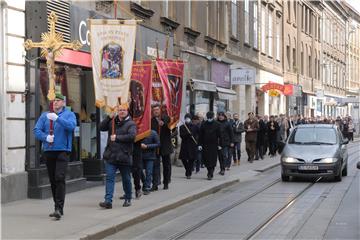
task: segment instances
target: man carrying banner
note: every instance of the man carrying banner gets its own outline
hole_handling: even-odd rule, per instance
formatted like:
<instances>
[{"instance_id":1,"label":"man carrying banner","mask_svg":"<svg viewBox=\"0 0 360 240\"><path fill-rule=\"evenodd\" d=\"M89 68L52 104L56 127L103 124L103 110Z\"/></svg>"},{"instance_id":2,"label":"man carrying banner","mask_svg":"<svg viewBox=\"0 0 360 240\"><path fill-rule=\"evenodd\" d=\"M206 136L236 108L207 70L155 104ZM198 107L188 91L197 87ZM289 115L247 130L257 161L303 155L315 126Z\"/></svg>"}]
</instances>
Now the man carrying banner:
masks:
<instances>
[{"instance_id":1,"label":"man carrying banner","mask_svg":"<svg viewBox=\"0 0 360 240\"><path fill-rule=\"evenodd\" d=\"M170 117L165 114L161 114L161 110L160 105L152 105L152 110L153 116L151 120L151 128L159 134L160 138L160 142L159 155L161 156L163 167L163 178L164 190L168 189L168 186L170 182L171 176L171 166L170 155L173 151L173 147L171 141L171 133L170 129L168 125L170 121ZM153 179L153 190L157 190L157 185L154 185L154 183L157 183L157 179ZM154 170L159 170L160 166L156 166L154 161ZM154 172L154 178L160 176Z\"/></svg>"},{"instance_id":2,"label":"man carrying banner","mask_svg":"<svg viewBox=\"0 0 360 240\"><path fill-rule=\"evenodd\" d=\"M107 145L103 154L103 159L106 160L105 166L106 172L106 188L105 201L98 204L101 208L112 209L112 201L114 189L116 172L118 168L122 178L122 183L125 194L125 199L123 207L127 207L131 205L132 194L131 171L134 141L136 136L136 125L129 115L127 103L117 106L117 116L111 115L107 117L101 122L99 127L100 131L108 131L108 140ZM113 118L115 118L113 123Z\"/></svg>"}]
</instances>

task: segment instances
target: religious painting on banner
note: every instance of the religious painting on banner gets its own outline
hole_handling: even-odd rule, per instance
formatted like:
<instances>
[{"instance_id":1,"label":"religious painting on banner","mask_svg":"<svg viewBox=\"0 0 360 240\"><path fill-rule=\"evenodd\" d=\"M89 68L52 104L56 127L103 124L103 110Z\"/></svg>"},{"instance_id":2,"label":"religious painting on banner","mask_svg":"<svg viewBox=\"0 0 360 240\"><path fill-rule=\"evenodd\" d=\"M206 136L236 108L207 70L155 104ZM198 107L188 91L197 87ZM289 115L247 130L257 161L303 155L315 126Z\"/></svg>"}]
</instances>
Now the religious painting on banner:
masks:
<instances>
[{"instance_id":1,"label":"religious painting on banner","mask_svg":"<svg viewBox=\"0 0 360 240\"><path fill-rule=\"evenodd\" d=\"M129 111L132 118L135 122L137 126L137 135L135 141L138 141L146 137L150 134L151 128L151 108L152 74L152 61L144 61L142 62L134 62L132 67L132 71L130 87L130 107Z\"/></svg>"},{"instance_id":2,"label":"religious painting on banner","mask_svg":"<svg viewBox=\"0 0 360 240\"><path fill-rule=\"evenodd\" d=\"M163 88L164 97L167 112L170 118L169 128L171 129L175 128L180 118L181 105L182 99L182 86L183 80L184 62L179 60L157 60L156 63L157 68Z\"/></svg>"},{"instance_id":3,"label":"religious painting on banner","mask_svg":"<svg viewBox=\"0 0 360 240\"><path fill-rule=\"evenodd\" d=\"M119 104L123 104L129 102L129 94L130 82L135 46L136 25L136 20L120 20L98 19L89 19L91 36L91 49L94 86L95 90L96 104L97 107L104 107L107 112L114 111L114 108Z\"/></svg>"}]
</instances>

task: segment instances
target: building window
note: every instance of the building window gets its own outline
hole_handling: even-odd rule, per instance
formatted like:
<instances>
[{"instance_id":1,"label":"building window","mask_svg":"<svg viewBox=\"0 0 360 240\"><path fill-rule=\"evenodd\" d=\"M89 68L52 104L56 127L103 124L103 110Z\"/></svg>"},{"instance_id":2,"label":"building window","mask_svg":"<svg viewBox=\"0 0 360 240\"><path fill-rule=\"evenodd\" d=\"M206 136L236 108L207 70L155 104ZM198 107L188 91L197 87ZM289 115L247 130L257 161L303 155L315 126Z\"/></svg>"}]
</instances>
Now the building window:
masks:
<instances>
[{"instance_id":1,"label":"building window","mask_svg":"<svg viewBox=\"0 0 360 240\"><path fill-rule=\"evenodd\" d=\"M308 57L308 77L312 77L312 65L311 50Z\"/></svg>"},{"instance_id":2,"label":"building window","mask_svg":"<svg viewBox=\"0 0 360 240\"><path fill-rule=\"evenodd\" d=\"M169 0L163 0L162 4L163 8L162 11L163 9L163 16L168 18L169 16Z\"/></svg>"},{"instance_id":3,"label":"building window","mask_svg":"<svg viewBox=\"0 0 360 240\"><path fill-rule=\"evenodd\" d=\"M294 1L293 4L294 17L294 21L296 24L296 18L297 20L296 16L297 18L297 10L296 12L297 8L297 1Z\"/></svg>"},{"instance_id":4,"label":"building window","mask_svg":"<svg viewBox=\"0 0 360 240\"><path fill-rule=\"evenodd\" d=\"M255 0L253 6L253 47L257 49L258 47L258 4Z\"/></svg>"},{"instance_id":5,"label":"building window","mask_svg":"<svg viewBox=\"0 0 360 240\"><path fill-rule=\"evenodd\" d=\"M291 1L287 1L287 5L288 9L287 7L288 13L288 17L287 15L288 19L287 18L288 22L291 22Z\"/></svg>"},{"instance_id":6,"label":"building window","mask_svg":"<svg viewBox=\"0 0 360 240\"><path fill-rule=\"evenodd\" d=\"M313 14L312 16L310 9L309 12L309 34L311 35L314 33L312 32L313 26Z\"/></svg>"},{"instance_id":7,"label":"building window","mask_svg":"<svg viewBox=\"0 0 360 240\"><path fill-rule=\"evenodd\" d=\"M291 63L291 59L290 46L288 45L287 44L286 49L287 64L287 71L290 72L291 68L290 69Z\"/></svg>"},{"instance_id":8,"label":"building window","mask_svg":"<svg viewBox=\"0 0 360 240\"><path fill-rule=\"evenodd\" d=\"M268 25L268 55L271 56L272 56L272 54L273 48L272 50L273 44L273 27L272 29L273 21L273 16L272 18L273 11L269 10Z\"/></svg>"},{"instance_id":9,"label":"building window","mask_svg":"<svg viewBox=\"0 0 360 240\"><path fill-rule=\"evenodd\" d=\"M244 3L244 22L245 20L244 25L244 41L245 43L249 43L249 0L245 0Z\"/></svg>"},{"instance_id":10,"label":"building window","mask_svg":"<svg viewBox=\"0 0 360 240\"><path fill-rule=\"evenodd\" d=\"M192 26L192 11L191 6L192 8L191 4L192 6L191 0L188 0L186 6L187 4L186 15L187 13L186 24L190 29Z\"/></svg>"},{"instance_id":11,"label":"building window","mask_svg":"<svg viewBox=\"0 0 360 240\"><path fill-rule=\"evenodd\" d=\"M231 21L232 25L231 28L231 32L232 36L237 37L237 27L238 19L237 15L238 10L237 5L237 0L231 0L232 4L231 5Z\"/></svg>"},{"instance_id":12,"label":"building window","mask_svg":"<svg viewBox=\"0 0 360 240\"><path fill-rule=\"evenodd\" d=\"M276 60L280 61L281 47L280 40L281 42L281 21L280 17L277 17L276 26Z\"/></svg>"},{"instance_id":13,"label":"building window","mask_svg":"<svg viewBox=\"0 0 360 240\"><path fill-rule=\"evenodd\" d=\"M305 33L308 33L308 10L305 6Z\"/></svg>"},{"instance_id":14,"label":"building window","mask_svg":"<svg viewBox=\"0 0 360 240\"><path fill-rule=\"evenodd\" d=\"M264 54L266 51L266 8L263 4L262 6L261 17L261 49Z\"/></svg>"},{"instance_id":15,"label":"building window","mask_svg":"<svg viewBox=\"0 0 360 240\"><path fill-rule=\"evenodd\" d=\"M301 74L304 75L304 52L302 48L301 53Z\"/></svg>"},{"instance_id":16,"label":"building window","mask_svg":"<svg viewBox=\"0 0 360 240\"><path fill-rule=\"evenodd\" d=\"M305 7L303 4L302 9L302 15L301 28L303 32L305 29Z\"/></svg>"},{"instance_id":17,"label":"building window","mask_svg":"<svg viewBox=\"0 0 360 240\"><path fill-rule=\"evenodd\" d=\"M297 72L296 59L297 58L296 51L296 43L295 46L293 48L293 59L292 57L293 63L293 72Z\"/></svg>"}]
</instances>

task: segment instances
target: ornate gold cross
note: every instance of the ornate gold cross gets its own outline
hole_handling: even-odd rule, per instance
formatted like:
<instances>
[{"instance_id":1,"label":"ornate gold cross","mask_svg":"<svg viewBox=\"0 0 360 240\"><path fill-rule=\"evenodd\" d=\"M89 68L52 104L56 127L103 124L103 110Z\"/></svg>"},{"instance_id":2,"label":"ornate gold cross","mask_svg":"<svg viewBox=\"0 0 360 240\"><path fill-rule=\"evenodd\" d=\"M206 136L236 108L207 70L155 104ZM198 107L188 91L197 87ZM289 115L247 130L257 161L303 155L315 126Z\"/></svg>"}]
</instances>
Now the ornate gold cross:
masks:
<instances>
[{"instance_id":1,"label":"ornate gold cross","mask_svg":"<svg viewBox=\"0 0 360 240\"><path fill-rule=\"evenodd\" d=\"M50 28L49 32L43 33L41 35L42 42L34 42L29 39L25 41L24 46L26 50L30 50L32 48L41 48L41 56L46 58L47 62L47 66L49 77L49 88L47 98L52 102L55 98L55 57L61 55L61 50L64 48L70 48L75 50L81 49L82 45L77 39L71 43L67 43L63 41L63 34L55 32L55 25L58 19L55 12L51 12L49 16L48 20L50 24Z\"/></svg>"}]
</instances>

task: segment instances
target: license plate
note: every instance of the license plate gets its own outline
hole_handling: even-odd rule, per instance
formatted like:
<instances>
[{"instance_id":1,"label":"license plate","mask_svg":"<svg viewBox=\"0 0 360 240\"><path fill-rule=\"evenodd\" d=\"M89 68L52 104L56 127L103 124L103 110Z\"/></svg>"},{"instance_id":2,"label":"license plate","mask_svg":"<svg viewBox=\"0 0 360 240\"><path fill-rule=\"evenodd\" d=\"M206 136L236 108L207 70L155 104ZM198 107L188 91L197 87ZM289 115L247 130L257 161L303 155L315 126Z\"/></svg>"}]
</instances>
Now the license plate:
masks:
<instances>
[{"instance_id":1,"label":"license plate","mask_svg":"<svg viewBox=\"0 0 360 240\"><path fill-rule=\"evenodd\" d=\"M301 170L318 170L318 166L312 165L304 165L302 166L298 166L298 169Z\"/></svg>"}]
</instances>

